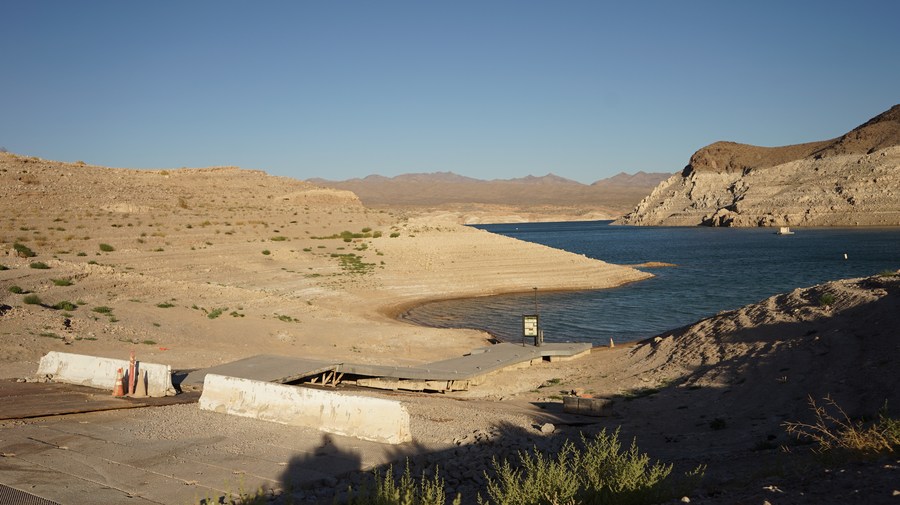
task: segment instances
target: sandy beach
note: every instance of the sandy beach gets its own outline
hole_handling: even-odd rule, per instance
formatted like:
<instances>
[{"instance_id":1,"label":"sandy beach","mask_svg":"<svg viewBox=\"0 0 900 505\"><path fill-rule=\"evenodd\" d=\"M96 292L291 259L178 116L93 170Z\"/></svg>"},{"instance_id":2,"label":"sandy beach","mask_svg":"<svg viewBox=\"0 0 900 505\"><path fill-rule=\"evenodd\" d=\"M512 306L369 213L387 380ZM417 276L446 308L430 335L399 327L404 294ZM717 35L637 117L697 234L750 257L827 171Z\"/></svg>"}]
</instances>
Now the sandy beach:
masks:
<instances>
[{"instance_id":1,"label":"sandy beach","mask_svg":"<svg viewBox=\"0 0 900 505\"><path fill-rule=\"evenodd\" d=\"M32 377L41 356L52 350L121 358L136 350L141 359L182 369L202 368L262 353L368 363L411 365L458 356L488 343L489 336L479 331L424 328L397 320L395 316L407 307L427 300L532 291L608 288L648 278L645 272L461 226L453 213L367 210L352 193L318 188L305 182L234 168L127 170L54 162L2 153L0 162L0 310L0 378ZM884 276L799 289L629 346L596 349L586 358L497 373L489 382L468 391L443 395L401 394L413 417L415 447L403 451L422 470L465 457L468 466L535 445L551 449L570 436L618 428L654 457L674 462L679 470L705 463L708 480L690 496L691 503L843 503L885 503L897 501L897 457L862 463L844 475L809 468L807 450L784 432L782 422L809 418L808 397L832 396L853 416L871 416L886 403L896 417L900 311L900 278ZM614 399L612 416L574 421L562 414L561 397L573 392ZM229 423L186 405L151 409L189 433L192 420L208 427ZM278 430L264 423L241 420L239 432L227 432L234 444L219 449L239 457L243 438ZM452 467L447 470L451 485L472 495L480 480ZM0 422L0 437L37 421ZM144 426L140 437L163 438L163 429ZM113 423L117 414L124 427L132 413L94 415ZM334 490L355 479L352 472L329 483ZM826 292L835 300L825 307L816 301ZM23 245L35 255L27 258L14 244Z\"/></svg>"}]
</instances>

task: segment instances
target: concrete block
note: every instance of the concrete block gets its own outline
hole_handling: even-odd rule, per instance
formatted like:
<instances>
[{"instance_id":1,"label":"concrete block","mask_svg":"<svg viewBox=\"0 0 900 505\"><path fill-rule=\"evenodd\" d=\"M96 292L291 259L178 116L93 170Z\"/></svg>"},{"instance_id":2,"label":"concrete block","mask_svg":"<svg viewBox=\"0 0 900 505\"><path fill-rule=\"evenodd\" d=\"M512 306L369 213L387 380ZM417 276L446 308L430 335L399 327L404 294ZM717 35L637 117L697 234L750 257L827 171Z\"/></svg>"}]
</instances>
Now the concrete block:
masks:
<instances>
[{"instance_id":1,"label":"concrete block","mask_svg":"<svg viewBox=\"0 0 900 505\"><path fill-rule=\"evenodd\" d=\"M588 398L576 396L568 396L563 398L564 404L564 412L569 413L596 417L608 416L612 400L604 398Z\"/></svg>"},{"instance_id":2,"label":"concrete block","mask_svg":"<svg viewBox=\"0 0 900 505\"><path fill-rule=\"evenodd\" d=\"M409 413L399 401L352 395L297 386L292 386L212 374L208 374L205 379L203 390L199 403L201 409L285 424L312 428L330 433L384 443L397 444L412 440Z\"/></svg>"},{"instance_id":3,"label":"concrete block","mask_svg":"<svg viewBox=\"0 0 900 505\"><path fill-rule=\"evenodd\" d=\"M38 378L59 382L87 386L102 389L114 390L117 371L120 367L127 374L130 361L51 351L41 359L37 373ZM176 395L176 391L172 383L172 374L170 365L155 364L138 361L137 374L138 378L142 371L146 372L147 382L147 395L153 397L159 397Z\"/></svg>"}]
</instances>

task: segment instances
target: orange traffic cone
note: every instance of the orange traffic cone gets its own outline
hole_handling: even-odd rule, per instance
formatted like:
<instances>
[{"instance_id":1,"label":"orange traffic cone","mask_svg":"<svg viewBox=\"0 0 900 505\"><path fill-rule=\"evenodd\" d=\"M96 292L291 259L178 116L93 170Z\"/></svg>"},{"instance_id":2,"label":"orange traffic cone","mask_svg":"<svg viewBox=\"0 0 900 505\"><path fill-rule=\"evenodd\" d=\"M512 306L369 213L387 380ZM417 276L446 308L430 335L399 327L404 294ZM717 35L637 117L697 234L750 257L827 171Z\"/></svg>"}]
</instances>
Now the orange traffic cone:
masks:
<instances>
[{"instance_id":1,"label":"orange traffic cone","mask_svg":"<svg viewBox=\"0 0 900 505\"><path fill-rule=\"evenodd\" d=\"M123 369L119 368L117 371L117 375L115 385L112 396L117 397L121 397L125 396L124 388L123 383Z\"/></svg>"}]
</instances>

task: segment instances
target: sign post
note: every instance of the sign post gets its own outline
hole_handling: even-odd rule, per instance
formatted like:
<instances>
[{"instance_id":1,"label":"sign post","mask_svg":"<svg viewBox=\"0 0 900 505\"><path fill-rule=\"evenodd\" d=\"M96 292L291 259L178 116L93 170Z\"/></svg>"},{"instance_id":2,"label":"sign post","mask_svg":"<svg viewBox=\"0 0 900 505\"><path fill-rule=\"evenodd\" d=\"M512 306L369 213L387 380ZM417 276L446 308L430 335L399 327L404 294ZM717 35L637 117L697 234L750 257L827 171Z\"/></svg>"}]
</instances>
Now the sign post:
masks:
<instances>
[{"instance_id":1,"label":"sign post","mask_svg":"<svg viewBox=\"0 0 900 505\"><path fill-rule=\"evenodd\" d=\"M540 345L540 340L539 317L536 313L532 315L523 315L523 346L525 346L525 338L534 337L534 342L536 346Z\"/></svg>"}]
</instances>

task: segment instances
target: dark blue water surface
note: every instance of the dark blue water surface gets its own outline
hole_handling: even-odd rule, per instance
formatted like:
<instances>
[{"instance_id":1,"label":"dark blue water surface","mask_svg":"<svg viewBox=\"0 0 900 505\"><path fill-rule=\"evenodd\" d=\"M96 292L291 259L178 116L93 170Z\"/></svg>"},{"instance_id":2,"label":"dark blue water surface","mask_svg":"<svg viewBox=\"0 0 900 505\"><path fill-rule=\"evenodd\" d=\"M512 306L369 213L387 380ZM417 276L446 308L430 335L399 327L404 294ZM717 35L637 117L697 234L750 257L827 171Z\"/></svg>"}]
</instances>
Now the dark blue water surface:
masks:
<instances>
[{"instance_id":1,"label":"dark blue water surface","mask_svg":"<svg viewBox=\"0 0 900 505\"><path fill-rule=\"evenodd\" d=\"M855 228L851 229L820 228L794 229L795 235L777 236L771 228L736 229L698 227L694 228L610 226L608 221L540 223L481 225L476 227L492 232L573 252L617 264L637 264L652 261L672 263L677 267L642 269L655 274L654 278L613 289L558 293L537 291L538 308L546 342L588 341L598 344L632 341L653 336L715 314L761 300L771 295L836 279L866 276L900 268L900 229ZM429 326L483 329L503 340L522 341L521 316L535 312L534 294L526 294L428 303L410 310L403 318Z\"/></svg>"}]
</instances>

